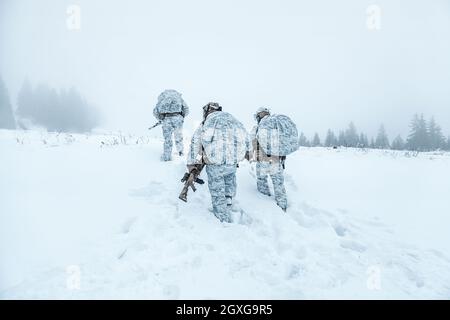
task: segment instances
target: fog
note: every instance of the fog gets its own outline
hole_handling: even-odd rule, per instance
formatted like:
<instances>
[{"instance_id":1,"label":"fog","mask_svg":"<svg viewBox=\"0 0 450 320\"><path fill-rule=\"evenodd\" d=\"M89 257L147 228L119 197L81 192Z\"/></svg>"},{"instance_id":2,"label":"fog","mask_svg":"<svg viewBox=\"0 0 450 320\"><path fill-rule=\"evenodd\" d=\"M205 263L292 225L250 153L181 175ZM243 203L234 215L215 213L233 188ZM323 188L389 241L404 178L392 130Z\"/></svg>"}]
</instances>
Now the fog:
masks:
<instances>
[{"instance_id":1,"label":"fog","mask_svg":"<svg viewBox=\"0 0 450 320\"><path fill-rule=\"evenodd\" d=\"M414 113L424 113L428 117L434 116L448 136L450 128L450 0L383 0L377 1L355 0L275 1L255 0L241 1L189 0L114 1L108 0L0 0L0 74L9 91L13 107L16 108L17 94L26 78L35 86L41 83L58 88L76 87L90 104L99 109L103 117L101 128L143 133L154 121L152 110L161 91L167 88L179 90L191 109L190 123L200 120L202 106L209 101L217 101L247 125L253 124L252 114L259 106L269 106L274 112L289 114L296 122L300 130L311 136L316 130L323 138L328 128L336 130L346 127L352 119L359 129L373 136L382 122L391 137L408 134L409 121ZM379 29L367 28L368 6L375 3L381 10ZM79 28L73 28L73 12L69 8L75 4L80 10Z\"/></svg>"}]
</instances>

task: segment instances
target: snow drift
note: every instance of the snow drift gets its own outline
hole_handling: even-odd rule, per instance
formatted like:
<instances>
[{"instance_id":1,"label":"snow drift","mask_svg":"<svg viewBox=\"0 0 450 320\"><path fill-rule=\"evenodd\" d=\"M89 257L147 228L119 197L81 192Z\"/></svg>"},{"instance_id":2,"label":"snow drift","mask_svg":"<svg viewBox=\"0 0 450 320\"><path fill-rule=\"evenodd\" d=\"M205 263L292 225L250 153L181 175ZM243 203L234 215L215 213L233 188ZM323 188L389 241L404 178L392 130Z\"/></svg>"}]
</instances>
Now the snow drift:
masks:
<instances>
[{"instance_id":1,"label":"snow drift","mask_svg":"<svg viewBox=\"0 0 450 320\"><path fill-rule=\"evenodd\" d=\"M69 299L115 298L162 299L232 299L391 298L450 298L450 239L447 231L450 206L443 193L450 188L450 156L446 154L413 154L385 151L361 151L350 149L303 148L287 158L286 185L289 201L288 213L284 214L271 198L256 193L254 164L243 163L238 170L238 204L242 211L234 213L235 224L221 224L209 210L210 200L206 185L189 194L188 204L179 201L177 196L181 188L180 179L185 170L185 160L180 158L167 163L159 162L162 144L159 140L120 134L78 135L0 130L0 298L58 298Z\"/></svg>"}]
</instances>

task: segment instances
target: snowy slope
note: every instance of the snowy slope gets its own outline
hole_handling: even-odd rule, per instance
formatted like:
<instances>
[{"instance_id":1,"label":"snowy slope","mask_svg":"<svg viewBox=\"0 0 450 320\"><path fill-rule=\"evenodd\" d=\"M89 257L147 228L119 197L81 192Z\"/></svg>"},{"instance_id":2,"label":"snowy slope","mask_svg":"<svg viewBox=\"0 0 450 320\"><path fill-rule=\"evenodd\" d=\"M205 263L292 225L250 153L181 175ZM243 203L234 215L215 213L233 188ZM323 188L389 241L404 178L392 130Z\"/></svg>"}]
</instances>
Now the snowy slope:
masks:
<instances>
[{"instance_id":1,"label":"snowy slope","mask_svg":"<svg viewBox=\"0 0 450 320\"><path fill-rule=\"evenodd\" d=\"M167 163L160 162L161 142L157 139L109 134L87 136L28 132L0 131L0 298L175 298L188 299L223 298L374 298L450 298L450 238L448 231L450 207L444 192L450 188L450 156L446 154L406 155L400 152L343 150L330 150L323 148L302 149L287 160L286 183L290 205L287 215L282 212L271 199L255 192L254 166L244 162L238 171L238 203L244 213L236 212L234 224L221 224L208 209L210 200L206 185L200 186L195 194L191 192L187 205L177 199L181 188L180 179L185 170L183 158ZM74 270L81 287L73 286Z\"/></svg>"}]
</instances>

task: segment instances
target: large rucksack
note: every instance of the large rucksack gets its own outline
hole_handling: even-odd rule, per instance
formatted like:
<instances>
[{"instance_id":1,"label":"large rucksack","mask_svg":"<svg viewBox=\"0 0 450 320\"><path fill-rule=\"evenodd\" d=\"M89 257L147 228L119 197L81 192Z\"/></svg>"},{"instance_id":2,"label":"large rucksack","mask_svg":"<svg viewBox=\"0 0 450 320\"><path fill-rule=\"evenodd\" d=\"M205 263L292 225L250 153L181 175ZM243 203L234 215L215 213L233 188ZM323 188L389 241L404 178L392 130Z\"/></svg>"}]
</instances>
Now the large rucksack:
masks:
<instances>
[{"instance_id":1,"label":"large rucksack","mask_svg":"<svg viewBox=\"0 0 450 320\"><path fill-rule=\"evenodd\" d=\"M298 132L295 124L288 116L275 114L273 115L268 115L261 120L256 131L256 138L260 147L266 155L282 156L286 156L298 150L299 146Z\"/></svg>"},{"instance_id":2,"label":"large rucksack","mask_svg":"<svg viewBox=\"0 0 450 320\"><path fill-rule=\"evenodd\" d=\"M155 108L158 114L173 113L183 112L182 111L182 110L184 102L180 93L174 90L166 90L159 95L157 104Z\"/></svg>"},{"instance_id":3,"label":"large rucksack","mask_svg":"<svg viewBox=\"0 0 450 320\"><path fill-rule=\"evenodd\" d=\"M244 159L246 152L249 148L249 138L246 130L242 123L240 122L230 114L225 112L214 112L208 116L201 127L199 127L194 135L191 146L191 154L189 156L188 162L194 163L198 154L203 154L205 158L206 163L218 165L235 165Z\"/></svg>"}]
</instances>

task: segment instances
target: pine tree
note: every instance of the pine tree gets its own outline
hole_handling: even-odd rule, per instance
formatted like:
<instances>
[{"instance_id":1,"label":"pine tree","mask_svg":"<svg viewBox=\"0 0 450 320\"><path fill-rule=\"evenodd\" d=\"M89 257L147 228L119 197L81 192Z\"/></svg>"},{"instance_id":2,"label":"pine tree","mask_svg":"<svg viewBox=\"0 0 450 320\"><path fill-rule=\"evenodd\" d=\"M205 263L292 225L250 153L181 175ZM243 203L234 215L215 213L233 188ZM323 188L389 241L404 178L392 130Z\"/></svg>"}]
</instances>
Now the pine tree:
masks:
<instances>
[{"instance_id":1,"label":"pine tree","mask_svg":"<svg viewBox=\"0 0 450 320\"><path fill-rule=\"evenodd\" d=\"M389 148L389 140L386 133L384 125L381 125L378 132L375 143L376 147L377 148L381 149L385 149Z\"/></svg>"},{"instance_id":2,"label":"pine tree","mask_svg":"<svg viewBox=\"0 0 450 320\"><path fill-rule=\"evenodd\" d=\"M359 142L358 147L362 148L366 148L369 147L369 144L367 136L363 133L361 133L359 138Z\"/></svg>"},{"instance_id":3,"label":"pine tree","mask_svg":"<svg viewBox=\"0 0 450 320\"><path fill-rule=\"evenodd\" d=\"M415 114L412 119L410 125L410 132L406 142L408 150L417 150L419 141L418 143L419 137L418 139L419 131L419 118L417 114Z\"/></svg>"},{"instance_id":4,"label":"pine tree","mask_svg":"<svg viewBox=\"0 0 450 320\"><path fill-rule=\"evenodd\" d=\"M351 122L345 132L345 140L348 147L357 147L358 145L359 139L356 128L353 122Z\"/></svg>"},{"instance_id":5,"label":"pine tree","mask_svg":"<svg viewBox=\"0 0 450 320\"><path fill-rule=\"evenodd\" d=\"M445 146L446 141L441 128L436 122L433 116L429 121L428 126L428 149L431 150L443 149Z\"/></svg>"},{"instance_id":6,"label":"pine tree","mask_svg":"<svg viewBox=\"0 0 450 320\"><path fill-rule=\"evenodd\" d=\"M315 133L315 134L312 141L312 145L313 147L317 147L321 146L321 143L320 138L318 134L319 133Z\"/></svg>"},{"instance_id":7,"label":"pine tree","mask_svg":"<svg viewBox=\"0 0 450 320\"><path fill-rule=\"evenodd\" d=\"M40 84L33 90L27 79L23 84L18 95L18 115L22 118L29 119L35 124L46 127L48 131L79 132L89 132L98 124L99 116L96 109L92 108L85 100L75 88L58 91L44 84Z\"/></svg>"},{"instance_id":8,"label":"pine tree","mask_svg":"<svg viewBox=\"0 0 450 320\"><path fill-rule=\"evenodd\" d=\"M405 143L401 136L402 135L398 135L392 142L392 144L391 148L394 150L404 150L405 146Z\"/></svg>"},{"instance_id":9,"label":"pine tree","mask_svg":"<svg viewBox=\"0 0 450 320\"><path fill-rule=\"evenodd\" d=\"M33 91L32 87L29 81L26 79L23 84L18 94L17 101L17 113L20 117L24 118L31 119L35 118L37 113L35 109L33 101L34 100Z\"/></svg>"},{"instance_id":10,"label":"pine tree","mask_svg":"<svg viewBox=\"0 0 450 320\"><path fill-rule=\"evenodd\" d=\"M337 140L335 135L333 131L329 129L327 133L326 139L325 142L325 147L332 147L337 145Z\"/></svg>"},{"instance_id":11,"label":"pine tree","mask_svg":"<svg viewBox=\"0 0 450 320\"><path fill-rule=\"evenodd\" d=\"M429 137L426 120L424 118L423 114L419 117L416 113L411 122L410 126L411 130L407 140L407 145L408 149L418 151L425 151L429 150Z\"/></svg>"},{"instance_id":12,"label":"pine tree","mask_svg":"<svg viewBox=\"0 0 450 320\"><path fill-rule=\"evenodd\" d=\"M347 147L347 144L345 135L344 131L340 131L338 139L338 145L341 146Z\"/></svg>"},{"instance_id":13,"label":"pine tree","mask_svg":"<svg viewBox=\"0 0 450 320\"><path fill-rule=\"evenodd\" d=\"M370 147L371 149L375 149L376 147L374 138L373 137L371 138Z\"/></svg>"},{"instance_id":14,"label":"pine tree","mask_svg":"<svg viewBox=\"0 0 450 320\"><path fill-rule=\"evenodd\" d=\"M10 101L9 94L7 89L3 82L2 78L0 76L0 128L9 129L14 129L16 128L12 107Z\"/></svg>"},{"instance_id":15,"label":"pine tree","mask_svg":"<svg viewBox=\"0 0 450 320\"><path fill-rule=\"evenodd\" d=\"M445 142L444 143L443 150L448 151L450 150L450 136L449 136L446 138L444 137Z\"/></svg>"},{"instance_id":16,"label":"pine tree","mask_svg":"<svg viewBox=\"0 0 450 320\"><path fill-rule=\"evenodd\" d=\"M299 138L299 145L305 147L310 147L310 144L308 140L302 131Z\"/></svg>"}]
</instances>

